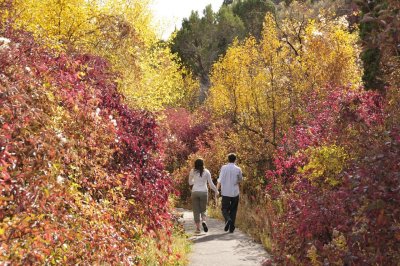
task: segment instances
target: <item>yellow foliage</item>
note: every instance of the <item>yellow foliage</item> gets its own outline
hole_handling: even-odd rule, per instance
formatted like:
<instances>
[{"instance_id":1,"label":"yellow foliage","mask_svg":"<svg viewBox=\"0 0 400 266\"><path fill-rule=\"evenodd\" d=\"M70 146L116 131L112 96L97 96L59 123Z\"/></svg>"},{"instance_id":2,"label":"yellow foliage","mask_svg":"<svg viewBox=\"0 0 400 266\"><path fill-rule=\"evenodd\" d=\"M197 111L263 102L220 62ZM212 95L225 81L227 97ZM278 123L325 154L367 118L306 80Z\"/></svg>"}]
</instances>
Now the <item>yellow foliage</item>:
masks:
<instances>
[{"instance_id":1,"label":"yellow foliage","mask_svg":"<svg viewBox=\"0 0 400 266\"><path fill-rule=\"evenodd\" d=\"M306 153L309 159L308 163L306 165L299 169L299 172L306 174L306 177L311 180L313 184L317 184L321 185L324 183L330 186L334 187L340 184L341 180L339 179L338 174L342 172L346 162L349 157L344 148L334 145L330 145L332 146L311 147L307 149L305 153Z\"/></svg>"},{"instance_id":2,"label":"yellow foliage","mask_svg":"<svg viewBox=\"0 0 400 266\"><path fill-rule=\"evenodd\" d=\"M69 46L76 48L83 48L91 50L100 44L102 39L104 22L110 17L117 22L124 20L128 22L135 29L135 33L143 43L150 45L154 40L154 34L150 28L151 14L147 8L148 0L136 1L114 0L99 1L97 0L15 0L15 6L18 13L16 24L17 26L32 32L46 44L51 46L65 49Z\"/></svg>"},{"instance_id":3,"label":"yellow foliage","mask_svg":"<svg viewBox=\"0 0 400 266\"><path fill-rule=\"evenodd\" d=\"M168 106L180 105L182 100L199 88L198 83L188 77L187 71L183 68L176 56L172 54L169 48L159 42L156 37L155 29L151 26L152 16L149 6L150 0L143 0L137 1L127 0L16 0L15 4L16 16L16 26L33 32L37 39L46 45L59 51L78 50L84 53L89 53L101 56L109 60L114 71L120 73L118 80L121 90L127 98L127 103L134 107L152 110L159 110Z\"/></svg>"},{"instance_id":4,"label":"yellow foliage","mask_svg":"<svg viewBox=\"0 0 400 266\"><path fill-rule=\"evenodd\" d=\"M186 69L181 66L176 55L172 54L169 48L163 45L157 45L145 52L141 57L139 62L141 76L139 83L135 77L124 76L125 80L123 84L122 90L127 97L129 102L136 106L155 111L160 110L168 106L177 106L187 97L199 88L198 82L194 81L190 76Z\"/></svg>"},{"instance_id":5,"label":"yellow foliage","mask_svg":"<svg viewBox=\"0 0 400 266\"><path fill-rule=\"evenodd\" d=\"M348 248L346 239L344 235L338 231L334 229L333 234L334 239L332 240L331 244L333 244L336 248L337 249L341 251L348 251Z\"/></svg>"},{"instance_id":6,"label":"yellow foliage","mask_svg":"<svg viewBox=\"0 0 400 266\"><path fill-rule=\"evenodd\" d=\"M332 241L329 243L324 245L323 249L325 250L329 250L332 254L334 254L336 259L335 261L331 261L333 266L337 266L344 265L343 261L341 258L346 254L348 254L348 247L346 239L343 233L339 232L338 230L334 229L332 233Z\"/></svg>"},{"instance_id":7,"label":"yellow foliage","mask_svg":"<svg viewBox=\"0 0 400 266\"><path fill-rule=\"evenodd\" d=\"M316 247L313 244L307 252L307 257L310 259L311 263L312 266L319 266L323 264L319 261L319 255L318 255Z\"/></svg>"},{"instance_id":8,"label":"yellow foliage","mask_svg":"<svg viewBox=\"0 0 400 266\"><path fill-rule=\"evenodd\" d=\"M303 90L312 89L318 89L326 84L337 85L353 85L357 86L361 84L361 77L362 73L360 68L357 64L357 61L359 52L357 44L358 33L349 33L344 25L335 21L331 23L310 21L305 30L304 42L307 47L301 54L303 71L308 74L302 78Z\"/></svg>"},{"instance_id":9,"label":"yellow foliage","mask_svg":"<svg viewBox=\"0 0 400 266\"><path fill-rule=\"evenodd\" d=\"M357 33L349 33L339 21L319 22L311 20L305 23L299 22L295 25L289 23L295 23L291 20L284 20L282 25L277 25L273 16L269 13L265 19L262 39L258 42L252 37L247 38L241 43L235 41L220 60L214 64L211 75L211 82L210 95L208 103L212 108L215 115L228 117L243 128L266 137L266 142L275 143L277 138L276 134L296 122L297 115L302 112L305 104L299 96L307 91L317 90L323 94L322 88L329 84L336 85L360 84L361 70L358 64ZM283 30L291 27L304 27L299 30L297 41L287 35Z\"/></svg>"},{"instance_id":10,"label":"yellow foliage","mask_svg":"<svg viewBox=\"0 0 400 266\"><path fill-rule=\"evenodd\" d=\"M14 3L18 12L18 18L16 21L16 26L25 29L34 33L38 40L53 48L60 49L65 49L70 45L78 47L86 46L86 42L94 41L93 39L100 34L94 21L98 14L98 10L93 8L90 1L80 0L45 0L41 1L33 0L18 0ZM87 36L90 31L90 38ZM85 39L81 38L86 35Z\"/></svg>"}]
</instances>

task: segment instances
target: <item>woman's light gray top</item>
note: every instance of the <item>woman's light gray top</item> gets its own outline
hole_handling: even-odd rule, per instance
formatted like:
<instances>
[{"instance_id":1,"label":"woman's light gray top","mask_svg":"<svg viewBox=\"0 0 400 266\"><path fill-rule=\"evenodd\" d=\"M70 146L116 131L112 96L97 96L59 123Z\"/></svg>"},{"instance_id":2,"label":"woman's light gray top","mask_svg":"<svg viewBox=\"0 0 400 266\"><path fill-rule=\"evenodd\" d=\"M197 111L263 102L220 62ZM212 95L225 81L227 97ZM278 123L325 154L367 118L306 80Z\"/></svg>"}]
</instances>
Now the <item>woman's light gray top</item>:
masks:
<instances>
[{"instance_id":1,"label":"woman's light gray top","mask_svg":"<svg viewBox=\"0 0 400 266\"><path fill-rule=\"evenodd\" d=\"M204 169L204 170L201 177L200 174L197 170L192 169L190 172L189 177L189 185L193 185L192 191L207 192L208 192L207 183L207 181L211 188L211 189L215 191L217 194L217 189L213 182L212 183L211 174L208 169Z\"/></svg>"}]
</instances>

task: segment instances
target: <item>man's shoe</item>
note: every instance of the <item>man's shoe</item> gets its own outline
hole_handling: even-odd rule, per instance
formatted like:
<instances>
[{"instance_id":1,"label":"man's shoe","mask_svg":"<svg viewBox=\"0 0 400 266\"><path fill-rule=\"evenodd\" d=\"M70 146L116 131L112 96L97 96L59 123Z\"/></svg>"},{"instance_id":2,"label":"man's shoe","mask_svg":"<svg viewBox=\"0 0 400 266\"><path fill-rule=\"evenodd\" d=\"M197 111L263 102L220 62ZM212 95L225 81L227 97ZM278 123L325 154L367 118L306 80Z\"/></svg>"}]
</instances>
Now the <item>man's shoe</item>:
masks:
<instances>
[{"instance_id":1,"label":"man's shoe","mask_svg":"<svg viewBox=\"0 0 400 266\"><path fill-rule=\"evenodd\" d=\"M235 228L235 226L231 224L230 229L229 227L229 232L232 233L234 232Z\"/></svg>"},{"instance_id":2,"label":"man's shoe","mask_svg":"<svg viewBox=\"0 0 400 266\"><path fill-rule=\"evenodd\" d=\"M224 230L226 233L230 228L230 226L232 222L231 220L228 220L225 225Z\"/></svg>"},{"instance_id":3,"label":"man's shoe","mask_svg":"<svg viewBox=\"0 0 400 266\"><path fill-rule=\"evenodd\" d=\"M208 228L206 223L203 221L202 224L204 231L204 232L208 232Z\"/></svg>"}]
</instances>

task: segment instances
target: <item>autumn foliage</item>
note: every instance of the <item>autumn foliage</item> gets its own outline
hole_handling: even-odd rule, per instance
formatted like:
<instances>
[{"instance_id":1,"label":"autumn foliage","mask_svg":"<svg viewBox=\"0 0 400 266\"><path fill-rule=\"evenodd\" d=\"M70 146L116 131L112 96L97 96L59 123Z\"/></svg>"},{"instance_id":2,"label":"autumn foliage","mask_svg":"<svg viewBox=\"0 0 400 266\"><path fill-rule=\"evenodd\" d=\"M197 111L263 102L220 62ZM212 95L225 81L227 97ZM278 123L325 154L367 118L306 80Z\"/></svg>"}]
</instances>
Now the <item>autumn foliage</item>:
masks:
<instances>
[{"instance_id":1,"label":"autumn foliage","mask_svg":"<svg viewBox=\"0 0 400 266\"><path fill-rule=\"evenodd\" d=\"M181 256L175 252L170 201L174 194L184 203L191 197L187 177L195 158L203 157L214 181L229 152L236 152L245 178L241 186L241 201L238 216L238 227L250 233L274 254L266 265L274 261L280 265L397 265L400 260L400 155L400 95L398 85L398 4L395 0L369 1L359 1L362 13L351 12L352 21L358 13L359 30L333 11L345 12L339 1L288 1L274 6L277 13L265 15L263 30L255 37L229 37L217 62L207 62L210 73L201 73L205 87L200 90L198 80L191 77L196 70L183 67L177 54L171 52L172 43L159 41L151 24L149 1L21 0L0 0L0 261L6 264L68 264L179 265ZM215 41L214 46L192 45L203 54L214 55ZM210 23L215 23L213 16L208 16ZM234 6L243 1L232 1ZM209 6L205 15L212 13ZM202 34L206 40L211 34Z\"/></svg>"},{"instance_id":2,"label":"autumn foliage","mask_svg":"<svg viewBox=\"0 0 400 266\"><path fill-rule=\"evenodd\" d=\"M228 152L237 152L245 177L241 187L238 227L249 232L274 254L274 260L280 265L396 265L399 260L400 243L398 222L400 218L399 177L399 91L395 84L378 92L368 92L362 86L362 67L360 63L361 49L357 30L350 28L346 18L334 15L306 3L294 2L281 12L281 19L267 14L260 40L250 37L242 41L235 41L213 66L210 78L212 83L206 105L210 109L212 123L205 132L197 137L195 153L188 156L187 162L174 172L174 177L184 181L195 157L203 157L207 167L215 178ZM181 191L188 192L188 187L180 186ZM183 200L189 193L182 193ZM321 11L315 16L310 13Z\"/></svg>"},{"instance_id":3,"label":"autumn foliage","mask_svg":"<svg viewBox=\"0 0 400 266\"><path fill-rule=\"evenodd\" d=\"M168 196L171 191L171 182L158 155L160 151L157 123L149 112L132 110L123 103L123 96L117 92L116 77L104 59L88 55L56 53L39 45L28 32L14 30L8 25L2 25L0 49L0 101L1 105L0 152L0 261L13 264L25 264L106 263L141 264L148 260L143 254L152 238L158 238L160 252L156 262L169 262L171 252Z\"/></svg>"},{"instance_id":4,"label":"autumn foliage","mask_svg":"<svg viewBox=\"0 0 400 266\"><path fill-rule=\"evenodd\" d=\"M386 265L394 265L400 260L398 251L400 247L398 222L400 214L399 180L397 174L399 170L399 127L385 129L384 121L390 114L385 111L385 99L376 93L340 88L327 88L331 91L326 99L322 99L316 94L307 95L309 105L306 113L300 123L289 131L282 140L274 158L274 169L267 172L267 191L275 208L276 219L272 225L273 237L277 244L276 249L277 254L282 254L280 258L290 264L321 265L328 262L334 265L363 265L367 264Z\"/></svg>"},{"instance_id":5,"label":"autumn foliage","mask_svg":"<svg viewBox=\"0 0 400 266\"><path fill-rule=\"evenodd\" d=\"M4 13L14 21L13 27L26 30L32 33L35 38L47 47L67 53L78 50L82 53L87 53L107 59L112 70L120 73L117 78L118 90L125 95L125 102L131 107L155 111L159 111L172 106L176 107L198 88L197 83L181 65L176 55L172 54L167 43L160 42L156 35L156 30L152 23L152 14L149 6L150 0L132 1L111 0L101 1L71 0L34 0L30 1L20 0L1 0L0 2L13 2L13 8Z\"/></svg>"}]
</instances>

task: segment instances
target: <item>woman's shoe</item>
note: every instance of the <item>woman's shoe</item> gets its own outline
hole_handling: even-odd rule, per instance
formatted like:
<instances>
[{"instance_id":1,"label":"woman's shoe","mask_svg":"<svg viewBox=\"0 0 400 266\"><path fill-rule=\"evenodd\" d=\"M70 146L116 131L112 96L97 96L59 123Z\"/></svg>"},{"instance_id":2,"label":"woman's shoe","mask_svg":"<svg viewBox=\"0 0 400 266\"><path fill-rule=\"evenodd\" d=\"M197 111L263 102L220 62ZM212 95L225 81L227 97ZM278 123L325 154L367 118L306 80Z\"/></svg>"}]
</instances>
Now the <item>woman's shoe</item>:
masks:
<instances>
[{"instance_id":1,"label":"woman's shoe","mask_svg":"<svg viewBox=\"0 0 400 266\"><path fill-rule=\"evenodd\" d=\"M201 233L200 229L196 229L195 232L195 234L200 234Z\"/></svg>"},{"instance_id":2,"label":"woman's shoe","mask_svg":"<svg viewBox=\"0 0 400 266\"><path fill-rule=\"evenodd\" d=\"M202 224L204 231L204 232L208 232L208 228L206 223L203 221Z\"/></svg>"}]
</instances>

